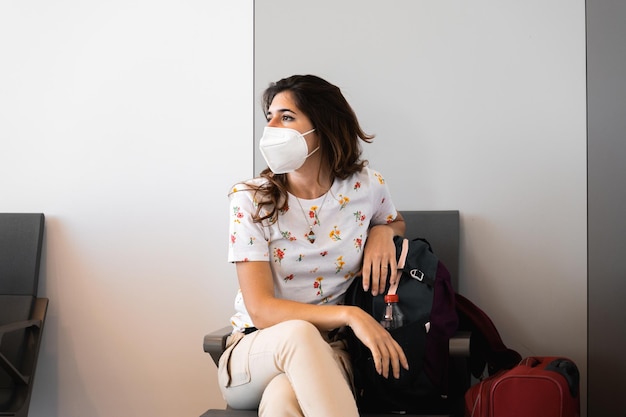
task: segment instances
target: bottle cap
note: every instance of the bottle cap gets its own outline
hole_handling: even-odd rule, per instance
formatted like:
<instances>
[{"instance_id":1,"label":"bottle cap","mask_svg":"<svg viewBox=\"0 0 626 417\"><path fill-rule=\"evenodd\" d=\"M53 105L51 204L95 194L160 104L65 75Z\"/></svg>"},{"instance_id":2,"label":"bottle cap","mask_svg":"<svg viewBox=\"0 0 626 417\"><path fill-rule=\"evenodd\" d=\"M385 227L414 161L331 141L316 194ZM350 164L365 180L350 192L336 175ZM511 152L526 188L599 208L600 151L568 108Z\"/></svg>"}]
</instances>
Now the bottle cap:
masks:
<instances>
[{"instance_id":1,"label":"bottle cap","mask_svg":"<svg viewBox=\"0 0 626 417\"><path fill-rule=\"evenodd\" d=\"M396 303L399 301L399 297L398 294L388 294L384 296L384 302L387 303Z\"/></svg>"}]
</instances>

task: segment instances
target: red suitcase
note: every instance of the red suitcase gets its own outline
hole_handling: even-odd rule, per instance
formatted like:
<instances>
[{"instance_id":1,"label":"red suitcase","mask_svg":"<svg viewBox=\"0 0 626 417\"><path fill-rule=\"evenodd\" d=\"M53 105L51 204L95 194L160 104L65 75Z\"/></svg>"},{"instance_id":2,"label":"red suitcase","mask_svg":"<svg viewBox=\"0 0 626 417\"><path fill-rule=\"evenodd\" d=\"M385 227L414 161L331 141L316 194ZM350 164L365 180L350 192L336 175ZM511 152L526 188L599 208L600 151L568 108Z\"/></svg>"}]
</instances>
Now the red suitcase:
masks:
<instances>
[{"instance_id":1,"label":"red suitcase","mask_svg":"<svg viewBox=\"0 0 626 417\"><path fill-rule=\"evenodd\" d=\"M566 358L558 357L530 357L521 361L518 365L511 369L501 371L472 386L465 394L465 417L580 417L579 372L574 362Z\"/></svg>"}]
</instances>

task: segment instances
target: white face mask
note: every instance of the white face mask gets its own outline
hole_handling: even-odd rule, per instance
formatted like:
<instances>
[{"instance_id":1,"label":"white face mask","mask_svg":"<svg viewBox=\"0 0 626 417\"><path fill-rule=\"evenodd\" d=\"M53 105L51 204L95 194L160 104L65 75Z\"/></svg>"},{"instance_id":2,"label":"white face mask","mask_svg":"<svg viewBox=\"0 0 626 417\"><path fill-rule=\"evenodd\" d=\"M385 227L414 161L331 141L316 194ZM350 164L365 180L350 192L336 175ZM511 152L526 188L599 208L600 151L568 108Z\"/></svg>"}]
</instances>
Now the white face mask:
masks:
<instances>
[{"instance_id":1,"label":"white face mask","mask_svg":"<svg viewBox=\"0 0 626 417\"><path fill-rule=\"evenodd\" d=\"M276 174L280 174L292 172L301 167L309 156L318 150L319 146L310 153L308 153L308 147L304 136L316 130L312 129L302 134L294 129L286 128L280 128L265 126L263 135L260 140L259 148L271 171Z\"/></svg>"}]
</instances>

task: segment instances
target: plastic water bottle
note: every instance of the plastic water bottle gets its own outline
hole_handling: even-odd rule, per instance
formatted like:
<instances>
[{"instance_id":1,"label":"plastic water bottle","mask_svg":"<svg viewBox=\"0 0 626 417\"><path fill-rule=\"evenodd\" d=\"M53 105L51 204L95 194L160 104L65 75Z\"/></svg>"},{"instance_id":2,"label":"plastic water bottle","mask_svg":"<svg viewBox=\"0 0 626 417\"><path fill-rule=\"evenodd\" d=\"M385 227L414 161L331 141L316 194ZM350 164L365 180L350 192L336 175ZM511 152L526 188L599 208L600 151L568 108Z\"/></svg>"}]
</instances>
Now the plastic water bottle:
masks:
<instances>
[{"instance_id":1,"label":"plastic water bottle","mask_svg":"<svg viewBox=\"0 0 626 417\"><path fill-rule=\"evenodd\" d=\"M383 316L380 322L385 329L390 330L398 328L402 326L404 321L404 316L400 309L398 303L400 297L396 294L388 294L384 296L385 303L386 303Z\"/></svg>"}]
</instances>

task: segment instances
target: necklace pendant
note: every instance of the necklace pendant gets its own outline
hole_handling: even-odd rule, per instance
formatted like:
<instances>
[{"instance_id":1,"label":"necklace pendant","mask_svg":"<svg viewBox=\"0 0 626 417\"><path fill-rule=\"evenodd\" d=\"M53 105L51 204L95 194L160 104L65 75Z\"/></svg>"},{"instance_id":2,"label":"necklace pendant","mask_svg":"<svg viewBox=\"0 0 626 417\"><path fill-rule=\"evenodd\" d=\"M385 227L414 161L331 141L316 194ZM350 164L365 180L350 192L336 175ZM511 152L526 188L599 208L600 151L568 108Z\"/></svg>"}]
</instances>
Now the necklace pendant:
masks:
<instances>
[{"instance_id":1,"label":"necklace pendant","mask_svg":"<svg viewBox=\"0 0 626 417\"><path fill-rule=\"evenodd\" d=\"M311 230L310 231L306 236L307 240L312 244L315 242L316 238L316 237L315 233Z\"/></svg>"}]
</instances>

